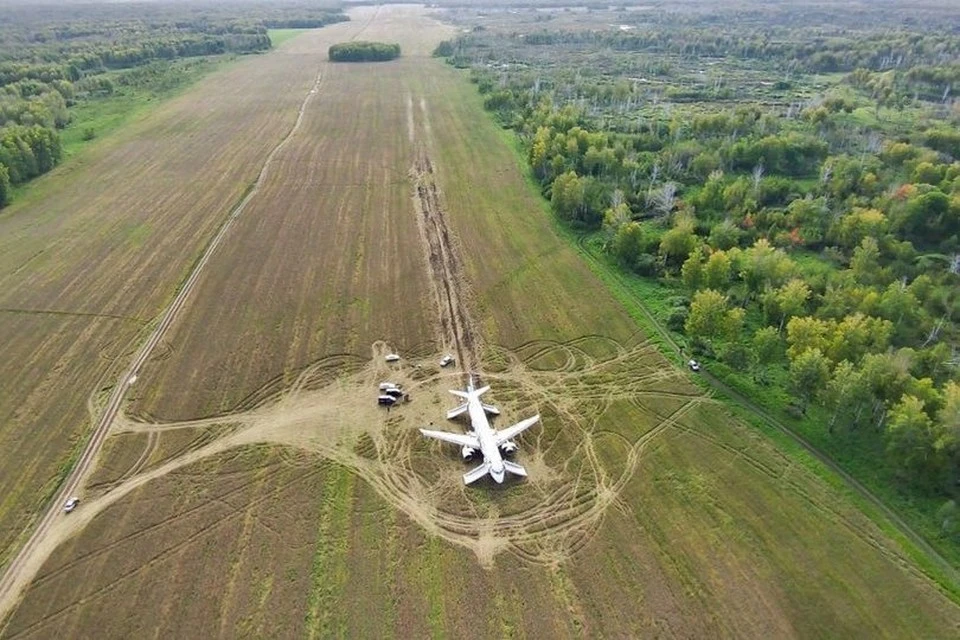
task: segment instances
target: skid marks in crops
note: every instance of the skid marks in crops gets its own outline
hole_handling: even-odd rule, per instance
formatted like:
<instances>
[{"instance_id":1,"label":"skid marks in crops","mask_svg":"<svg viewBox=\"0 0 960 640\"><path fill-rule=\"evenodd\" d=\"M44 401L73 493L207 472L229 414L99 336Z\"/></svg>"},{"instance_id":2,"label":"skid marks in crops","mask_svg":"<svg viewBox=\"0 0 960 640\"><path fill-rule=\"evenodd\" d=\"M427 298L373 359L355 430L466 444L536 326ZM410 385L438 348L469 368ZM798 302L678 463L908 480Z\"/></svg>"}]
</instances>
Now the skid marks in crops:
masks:
<instances>
[{"instance_id":1,"label":"skid marks in crops","mask_svg":"<svg viewBox=\"0 0 960 640\"><path fill-rule=\"evenodd\" d=\"M469 286L465 277L462 257L448 226L432 164L425 151L421 148L410 174L414 185L414 206L422 243L426 256L440 333L438 338L443 347L456 353L459 365L466 371L478 371L480 343L478 333L470 316L468 304Z\"/></svg>"},{"instance_id":2,"label":"skid marks in crops","mask_svg":"<svg viewBox=\"0 0 960 640\"><path fill-rule=\"evenodd\" d=\"M284 390L273 380L229 416L177 423L147 422L123 416L115 426L116 432L159 434L207 428L217 422L231 422L235 427L214 440L152 468L128 475L97 499L82 506L78 513L83 522L144 483L215 455L254 444L275 443L317 453L355 471L390 505L406 514L428 532L472 550L484 566L492 566L495 555L505 551L528 563L555 565L575 552L595 536L607 507L618 506L618 498L652 441L675 426L684 414L706 400L674 370L663 370L652 346L642 341L628 347L593 336L565 343L532 343L515 350L492 346L486 350L498 361L497 370L482 374L502 409L501 426L538 410L544 417L543 424L524 435L518 461L531 469L529 482L516 480L501 488L490 484L465 489L459 476L465 470L457 452L423 439L415 428L440 420L448 404L446 389L460 386L460 375L436 368L436 352L395 366L384 362L382 355L390 351L388 344L372 344L371 359L362 365L354 357L332 356L302 370ZM621 435L623 453L613 465L599 449L608 433L603 425L607 408L616 403L645 412L651 421L631 437ZM415 400L385 413L373 401L377 383L386 378L403 384ZM529 368L527 359L541 360L552 352L563 356L553 359L563 364L555 370ZM674 388L664 404L651 384L668 380ZM305 457L288 454L282 464L307 465Z\"/></svg>"},{"instance_id":3,"label":"skid marks in crops","mask_svg":"<svg viewBox=\"0 0 960 640\"><path fill-rule=\"evenodd\" d=\"M101 509L113 502L110 495L147 476L155 478L207 457L252 444L275 443L291 447L282 464L301 466L315 464L294 450L315 452L354 471L388 504L406 514L431 534L473 550L482 566L492 567L495 555L505 552L524 563L557 566L594 538L608 508L629 509L619 498L645 457L667 433L673 438L693 438L730 453L731 465L738 459L807 500L828 517L868 542L874 535L854 512L843 512L827 494L811 496L807 474L773 449L728 440L698 426L703 420L695 415L704 403L716 404L685 379L683 371L666 366L647 340L624 345L595 335L566 342L532 342L513 349L489 345L483 354L497 365L483 376L503 414L496 422L501 426L537 411L544 415L542 424L523 435L518 460L532 471L529 480L514 479L500 488L492 483L466 488L459 477L466 468L454 448L422 439L416 428L439 420L452 403L445 390L459 386L461 377L435 367L436 353L393 366L381 358L391 347L381 342L371 346L372 359L361 365L356 358L331 357L304 369L284 391L272 383L227 420L238 426L218 439L123 482L90 507ZM385 413L373 403L377 382L387 379L403 384L414 400ZM125 418L117 429L145 433L196 428L209 422L147 423ZM871 545L899 561L905 561L878 539ZM555 362L555 369L545 369L545 362Z\"/></svg>"}]
</instances>

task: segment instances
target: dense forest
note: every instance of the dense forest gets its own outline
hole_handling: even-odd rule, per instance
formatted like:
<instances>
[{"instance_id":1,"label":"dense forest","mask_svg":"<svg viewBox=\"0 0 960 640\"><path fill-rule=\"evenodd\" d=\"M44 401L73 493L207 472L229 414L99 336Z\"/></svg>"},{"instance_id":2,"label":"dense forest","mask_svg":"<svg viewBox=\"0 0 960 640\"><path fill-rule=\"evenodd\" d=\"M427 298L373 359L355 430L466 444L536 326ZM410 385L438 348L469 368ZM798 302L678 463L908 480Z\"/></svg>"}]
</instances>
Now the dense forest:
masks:
<instances>
[{"instance_id":1,"label":"dense forest","mask_svg":"<svg viewBox=\"0 0 960 640\"><path fill-rule=\"evenodd\" d=\"M707 371L792 423L807 438L896 503L921 512L925 530L957 551L960 541L960 105L954 97L960 78L960 15L947 4L849 9L845 3L819 3L816 7L742 3L721 6L686 3L647 10L460 9L461 37L442 43L436 54L469 71L489 110L516 132L532 173L559 219L582 235L584 246L652 285L647 303L692 356L705 360Z\"/></svg>"},{"instance_id":2,"label":"dense forest","mask_svg":"<svg viewBox=\"0 0 960 640\"><path fill-rule=\"evenodd\" d=\"M154 3L142 4L13 5L5 7L0 26L0 208L10 202L12 188L52 169L63 157L58 131L71 123L71 106L112 94L122 83L147 83L153 78L163 78L162 67L178 59L259 52L270 48L268 28L313 28L348 19L339 9L294 2L273 4L257 3L211 4Z\"/></svg>"},{"instance_id":3,"label":"dense forest","mask_svg":"<svg viewBox=\"0 0 960 640\"><path fill-rule=\"evenodd\" d=\"M399 44L362 41L353 41L332 45L329 49L329 57L331 61L342 62L367 62L392 60L398 58L401 52Z\"/></svg>"}]
</instances>

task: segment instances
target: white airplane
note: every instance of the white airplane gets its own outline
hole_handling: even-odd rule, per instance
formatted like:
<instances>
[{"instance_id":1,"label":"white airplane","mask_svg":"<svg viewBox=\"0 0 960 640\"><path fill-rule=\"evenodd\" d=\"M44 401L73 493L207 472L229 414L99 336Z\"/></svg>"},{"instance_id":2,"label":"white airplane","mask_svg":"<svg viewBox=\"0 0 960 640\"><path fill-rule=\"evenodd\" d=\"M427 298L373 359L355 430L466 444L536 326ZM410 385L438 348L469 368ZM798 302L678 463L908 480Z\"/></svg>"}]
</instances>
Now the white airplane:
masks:
<instances>
[{"instance_id":1,"label":"white airplane","mask_svg":"<svg viewBox=\"0 0 960 640\"><path fill-rule=\"evenodd\" d=\"M464 404L448 412L447 418L451 419L468 412L473 430L465 434L419 429L423 435L461 446L461 454L466 461L479 451L482 455L484 460L482 464L463 475L464 483L469 485L488 474L498 483L503 483L506 472L526 477L527 473L523 467L502 457L514 452L518 446L511 440L540 420L539 414L499 431L492 428L487 420L487 414L499 415L499 410L495 407L481 402L480 397L489 390L489 385L476 390L471 375L466 391L450 390L450 393L465 400Z\"/></svg>"}]
</instances>

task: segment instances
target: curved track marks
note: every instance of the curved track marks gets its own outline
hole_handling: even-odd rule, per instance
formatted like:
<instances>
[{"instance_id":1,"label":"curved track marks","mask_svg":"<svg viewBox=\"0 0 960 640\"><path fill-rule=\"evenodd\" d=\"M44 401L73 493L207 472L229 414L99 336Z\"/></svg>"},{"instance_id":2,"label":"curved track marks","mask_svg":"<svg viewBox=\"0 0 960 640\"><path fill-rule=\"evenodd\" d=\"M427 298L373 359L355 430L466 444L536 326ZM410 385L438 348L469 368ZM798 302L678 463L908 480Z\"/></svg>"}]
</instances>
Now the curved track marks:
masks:
<instances>
[{"instance_id":1,"label":"curved track marks","mask_svg":"<svg viewBox=\"0 0 960 640\"><path fill-rule=\"evenodd\" d=\"M619 390L621 375L638 379L651 347L615 348L616 355L603 361L592 357L573 342L549 347L577 353L578 368L535 372L515 356L509 369L485 376L503 390L505 417L527 410L531 403L552 413L551 434L536 434L537 441L565 437L565 453L555 455L526 446L535 475L522 492L509 494L496 506L476 501L477 493L465 491L460 480L460 467L452 465L419 436L415 428L433 418L448 386L455 384L457 374L437 373L414 380L437 355L433 354L403 370L387 368L380 357L387 345L373 344L373 357L364 367L338 356L322 360L302 371L288 390L263 393L254 407L245 408L226 418L238 427L212 442L129 477L79 509L70 524L82 526L100 512L148 482L207 458L253 444L276 443L318 453L356 472L392 507L399 509L432 534L472 550L484 566L492 566L495 555L506 550L527 562L553 565L580 549L598 530L606 509L615 504L652 440L670 428L695 405L708 399L688 395L650 430L625 444L624 463L615 469L606 466L596 449L593 421L585 417L584 404L593 405L601 397L601 406L620 400L638 403L633 385ZM405 384L420 401L387 414L372 406L357 407L356 397L388 375ZM146 423L119 416L118 430L157 433L175 429L202 428L222 418L173 423ZM604 370L618 374L605 383L576 382ZM74 529L63 526L55 531L52 540L64 540ZM353 371L331 379L331 369L343 364ZM369 436L373 447L365 450L357 445L363 433ZM558 387L570 382L572 391L558 395ZM295 458L290 464L303 464L303 458Z\"/></svg>"}]
</instances>

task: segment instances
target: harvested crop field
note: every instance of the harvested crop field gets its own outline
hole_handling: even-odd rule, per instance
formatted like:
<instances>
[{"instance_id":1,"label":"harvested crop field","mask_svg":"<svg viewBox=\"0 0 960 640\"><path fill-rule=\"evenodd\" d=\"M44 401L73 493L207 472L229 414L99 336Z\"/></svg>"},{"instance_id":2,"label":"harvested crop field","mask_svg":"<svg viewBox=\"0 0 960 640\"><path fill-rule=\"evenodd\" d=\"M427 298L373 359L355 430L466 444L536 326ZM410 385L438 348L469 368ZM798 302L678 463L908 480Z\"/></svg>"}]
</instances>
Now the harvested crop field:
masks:
<instances>
[{"instance_id":1,"label":"harvested crop field","mask_svg":"<svg viewBox=\"0 0 960 640\"><path fill-rule=\"evenodd\" d=\"M14 544L57 481L59 468L90 424L86 403L99 385L112 383L120 360L125 364L134 345L143 339L148 324L170 300L190 266L222 220L254 181L265 156L293 126L299 105L314 80L321 54L318 50L287 48L271 55L246 58L102 142L79 162L70 162L41 179L18 202L0 212L0 334L12 349L0 364L0 440L4 443L0 468L0 565L5 565Z\"/></svg>"},{"instance_id":2,"label":"harvested crop field","mask_svg":"<svg viewBox=\"0 0 960 640\"><path fill-rule=\"evenodd\" d=\"M354 36L402 42L405 58L382 65L319 64L296 73L321 75L297 130L274 156L257 190L204 269L186 305L133 387L133 400L115 421L79 510L55 521L28 566L34 577L2 629L4 637L276 636L438 636L948 637L960 630L960 609L918 570L905 552L805 461L742 424L659 354L555 230L507 144L462 76L428 56L446 30L412 7L358 8L353 22L301 35L262 60L293 53L318 61L330 42ZM477 372L503 413L495 427L538 412L543 422L523 435L517 460L531 472L528 481L463 487L459 451L420 437L415 428L441 422L467 367ZM403 384L413 401L387 412L375 406L376 384L385 378ZM460 371L439 368L437 359L455 350ZM310 79L289 106L293 116L310 87ZM404 355L397 365L382 359L392 349Z\"/></svg>"}]
</instances>

